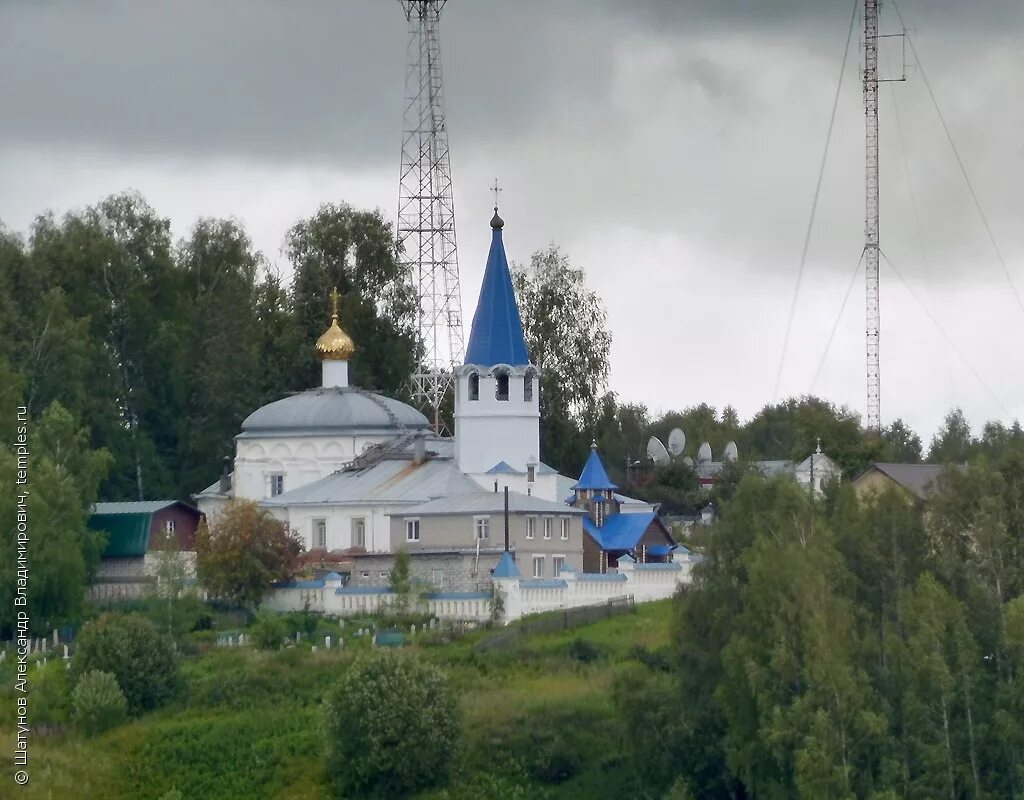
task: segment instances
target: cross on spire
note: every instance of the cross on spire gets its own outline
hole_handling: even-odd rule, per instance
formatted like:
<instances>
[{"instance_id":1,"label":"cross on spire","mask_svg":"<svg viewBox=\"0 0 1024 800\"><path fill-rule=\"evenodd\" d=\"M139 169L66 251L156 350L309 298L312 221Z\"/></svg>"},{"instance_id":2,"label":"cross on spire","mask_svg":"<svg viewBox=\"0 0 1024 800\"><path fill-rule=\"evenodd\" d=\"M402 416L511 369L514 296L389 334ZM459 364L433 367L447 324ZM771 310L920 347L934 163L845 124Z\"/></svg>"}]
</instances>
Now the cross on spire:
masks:
<instances>
[{"instance_id":1,"label":"cross on spire","mask_svg":"<svg viewBox=\"0 0 1024 800\"><path fill-rule=\"evenodd\" d=\"M497 178L495 178L494 184L491 189L494 193L495 197L494 206L496 211L499 204L498 199L498 193L503 190L499 186Z\"/></svg>"},{"instance_id":2,"label":"cross on spire","mask_svg":"<svg viewBox=\"0 0 1024 800\"><path fill-rule=\"evenodd\" d=\"M338 291L336 286L335 286L329 296L332 303L332 315L334 320L336 321L338 317L339 305L342 295Z\"/></svg>"}]
</instances>

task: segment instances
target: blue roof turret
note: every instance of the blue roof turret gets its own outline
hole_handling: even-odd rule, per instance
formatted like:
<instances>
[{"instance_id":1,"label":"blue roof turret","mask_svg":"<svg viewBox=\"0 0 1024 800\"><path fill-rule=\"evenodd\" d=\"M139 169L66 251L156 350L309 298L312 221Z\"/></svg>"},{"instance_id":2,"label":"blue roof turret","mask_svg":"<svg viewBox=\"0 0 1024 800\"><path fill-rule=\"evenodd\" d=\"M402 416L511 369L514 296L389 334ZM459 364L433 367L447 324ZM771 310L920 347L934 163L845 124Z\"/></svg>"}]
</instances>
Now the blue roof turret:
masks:
<instances>
[{"instance_id":1,"label":"blue roof turret","mask_svg":"<svg viewBox=\"0 0 1024 800\"><path fill-rule=\"evenodd\" d=\"M597 449L596 440L592 444L590 454L578 482L572 489L576 490L613 490L619 487L610 481Z\"/></svg>"},{"instance_id":2,"label":"blue roof turret","mask_svg":"<svg viewBox=\"0 0 1024 800\"><path fill-rule=\"evenodd\" d=\"M466 356L466 363L487 366L506 364L513 366L525 366L530 363L523 332L522 323L502 239L503 220L497 215L497 207L491 222L492 238L478 302L472 325Z\"/></svg>"},{"instance_id":3,"label":"blue roof turret","mask_svg":"<svg viewBox=\"0 0 1024 800\"><path fill-rule=\"evenodd\" d=\"M493 577L498 579L507 578L519 578L521 574L516 565L514 560L509 552L505 551L502 555L492 574Z\"/></svg>"}]
</instances>

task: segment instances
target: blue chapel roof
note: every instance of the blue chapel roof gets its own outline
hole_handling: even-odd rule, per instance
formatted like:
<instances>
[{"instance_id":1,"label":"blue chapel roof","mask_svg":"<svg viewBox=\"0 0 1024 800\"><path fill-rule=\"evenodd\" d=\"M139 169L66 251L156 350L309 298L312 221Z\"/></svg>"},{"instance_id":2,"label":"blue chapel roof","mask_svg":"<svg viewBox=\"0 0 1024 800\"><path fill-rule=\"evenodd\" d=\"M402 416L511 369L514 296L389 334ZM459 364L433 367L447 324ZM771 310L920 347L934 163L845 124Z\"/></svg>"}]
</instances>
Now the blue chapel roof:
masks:
<instances>
[{"instance_id":1,"label":"blue chapel roof","mask_svg":"<svg viewBox=\"0 0 1024 800\"><path fill-rule=\"evenodd\" d=\"M502 239L502 223L495 208L495 215L492 221L492 238L476 311L474 316L465 359L466 363L488 366L503 364L514 366L524 366L530 363L523 332L521 319Z\"/></svg>"},{"instance_id":2,"label":"blue chapel roof","mask_svg":"<svg viewBox=\"0 0 1024 800\"><path fill-rule=\"evenodd\" d=\"M610 490L618 488L609 478L599 454L598 454L596 443L592 445L590 454L578 482L572 489L576 490Z\"/></svg>"},{"instance_id":3,"label":"blue chapel roof","mask_svg":"<svg viewBox=\"0 0 1024 800\"><path fill-rule=\"evenodd\" d=\"M609 516L601 527L597 527L589 517L584 517L582 521L585 532L593 538L602 550L609 551L623 550L628 551L634 549L651 523L656 518L656 511L646 513L622 513Z\"/></svg>"},{"instance_id":4,"label":"blue chapel roof","mask_svg":"<svg viewBox=\"0 0 1024 800\"><path fill-rule=\"evenodd\" d=\"M510 553L506 550L502 555L492 574L494 578L513 578L520 577L520 573Z\"/></svg>"}]
</instances>

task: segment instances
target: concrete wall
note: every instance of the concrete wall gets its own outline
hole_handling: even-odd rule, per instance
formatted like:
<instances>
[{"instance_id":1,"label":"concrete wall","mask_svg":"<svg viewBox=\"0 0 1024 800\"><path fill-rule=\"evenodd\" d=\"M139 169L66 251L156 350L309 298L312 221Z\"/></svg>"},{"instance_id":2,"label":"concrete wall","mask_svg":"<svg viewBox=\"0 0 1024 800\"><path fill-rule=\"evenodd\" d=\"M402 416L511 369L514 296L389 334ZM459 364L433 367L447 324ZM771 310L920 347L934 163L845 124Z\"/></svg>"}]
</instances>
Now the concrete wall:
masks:
<instances>
[{"instance_id":1,"label":"concrete wall","mask_svg":"<svg viewBox=\"0 0 1024 800\"><path fill-rule=\"evenodd\" d=\"M509 547L521 556L520 571L532 575L530 556L535 555L544 557L546 562L545 577L554 577L550 567L551 559L556 556L565 557L566 563L581 569L583 558L583 529L580 515L511 513L509 523ZM504 513L488 515L467 514L426 516L420 517L420 541L411 543L406 540L406 521L412 518L396 514L391 517L391 551L405 546L410 552L448 548L476 549L475 519L486 516L490 521L489 536L480 542L483 549L504 549ZM569 519L569 539L561 539L561 519ZM544 539L544 518L551 518L551 540ZM533 539L527 539L529 517L535 518L535 534Z\"/></svg>"},{"instance_id":2,"label":"concrete wall","mask_svg":"<svg viewBox=\"0 0 1024 800\"><path fill-rule=\"evenodd\" d=\"M602 604L614 598L632 595L637 603L671 597L680 585L690 580L690 571L695 560L689 555L679 561L662 564L638 564L624 557L617 570L606 574L564 573L562 579L537 581L521 578L493 579L492 586L501 594L504 607L504 621L509 622L531 613ZM393 600L393 594L384 587L342 587L340 581L315 581L272 591L264 603L266 609L281 611L300 610L306 606L325 614L341 617L383 611ZM418 610L430 613L440 618L483 621L491 616L491 590L478 591L445 591L425 599Z\"/></svg>"}]
</instances>

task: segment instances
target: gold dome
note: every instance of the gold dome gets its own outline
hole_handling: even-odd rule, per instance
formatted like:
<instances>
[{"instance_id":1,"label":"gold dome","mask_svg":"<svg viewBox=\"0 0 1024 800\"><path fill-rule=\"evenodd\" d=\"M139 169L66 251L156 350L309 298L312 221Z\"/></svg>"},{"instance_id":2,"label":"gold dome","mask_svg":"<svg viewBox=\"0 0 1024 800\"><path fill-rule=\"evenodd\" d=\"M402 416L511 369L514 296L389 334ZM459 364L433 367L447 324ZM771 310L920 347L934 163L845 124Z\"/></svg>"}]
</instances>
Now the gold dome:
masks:
<instances>
[{"instance_id":1,"label":"gold dome","mask_svg":"<svg viewBox=\"0 0 1024 800\"><path fill-rule=\"evenodd\" d=\"M331 325L318 339L315 346L318 356L322 360L347 360L353 355L355 348L353 340L338 324L338 304L341 296L335 287L331 294L333 312Z\"/></svg>"}]
</instances>

